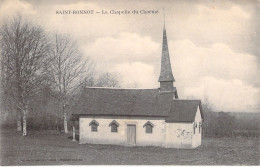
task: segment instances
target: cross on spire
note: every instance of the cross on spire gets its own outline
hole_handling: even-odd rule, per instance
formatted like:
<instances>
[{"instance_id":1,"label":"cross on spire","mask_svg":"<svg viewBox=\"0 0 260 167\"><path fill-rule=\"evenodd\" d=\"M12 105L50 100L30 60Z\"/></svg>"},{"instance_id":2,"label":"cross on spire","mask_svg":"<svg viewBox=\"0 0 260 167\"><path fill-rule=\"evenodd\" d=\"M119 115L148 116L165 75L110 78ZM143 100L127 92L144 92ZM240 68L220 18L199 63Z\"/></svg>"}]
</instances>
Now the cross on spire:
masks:
<instances>
[{"instance_id":1,"label":"cross on spire","mask_svg":"<svg viewBox=\"0 0 260 167\"><path fill-rule=\"evenodd\" d=\"M164 7L163 9L163 16L164 26L165 28L165 16Z\"/></svg>"}]
</instances>

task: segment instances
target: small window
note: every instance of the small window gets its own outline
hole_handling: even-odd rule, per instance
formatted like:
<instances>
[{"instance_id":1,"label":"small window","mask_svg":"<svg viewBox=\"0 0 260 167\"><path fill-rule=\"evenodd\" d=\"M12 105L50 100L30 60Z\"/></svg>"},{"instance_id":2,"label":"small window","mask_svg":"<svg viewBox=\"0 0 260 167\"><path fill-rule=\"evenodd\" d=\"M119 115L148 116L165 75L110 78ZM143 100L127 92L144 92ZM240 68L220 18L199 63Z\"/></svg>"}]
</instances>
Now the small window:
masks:
<instances>
[{"instance_id":1,"label":"small window","mask_svg":"<svg viewBox=\"0 0 260 167\"><path fill-rule=\"evenodd\" d=\"M199 133L201 133L202 124L203 123L199 122Z\"/></svg>"},{"instance_id":2,"label":"small window","mask_svg":"<svg viewBox=\"0 0 260 167\"><path fill-rule=\"evenodd\" d=\"M98 130L99 123L95 120L92 120L89 125L90 127L91 125L91 131L93 132L97 132Z\"/></svg>"},{"instance_id":3,"label":"small window","mask_svg":"<svg viewBox=\"0 0 260 167\"><path fill-rule=\"evenodd\" d=\"M118 128L119 124L114 120L108 125L111 126L111 132L118 132Z\"/></svg>"},{"instance_id":4,"label":"small window","mask_svg":"<svg viewBox=\"0 0 260 167\"><path fill-rule=\"evenodd\" d=\"M146 133L152 133L152 126L150 125L146 125Z\"/></svg>"},{"instance_id":5,"label":"small window","mask_svg":"<svg viewBox=\"0 0 260 167\"><path fill-rule=\"evenodd\" d=\"M91 127L91 131L93 132L97 132L97 125L96 124L92 124Z\"/></svg>"},{"instance_id":6,"label":"small window","mask_svg":"<svg viewBox=\"0 0 260 167\"><path fill-rule=\"evenodd\" d=\"M196 133L197 123L195 121L193 125L194 133L195 134Z\"/></svg>"},{"instance_id":7,"label":"small window","mask_svg":"<svg viewBox=\"0 0 260 167\"><path fill-rule=\"evenodd\" d=\"M113 123L111 126L111 132L118 132L117 127L117 125Z\"/></svg>"},{"instance_id":8,"label":"small window","mask_svg":"<svg viewBox=\"0 0 260 167\"><path fill-rule=\"evenodd\" d=\"M145 132L148 133L153 133L153 129L154 125L149 121L145 124L144 124L143 128L144 126L146 128Z\"/></svg>"}]
</instances>

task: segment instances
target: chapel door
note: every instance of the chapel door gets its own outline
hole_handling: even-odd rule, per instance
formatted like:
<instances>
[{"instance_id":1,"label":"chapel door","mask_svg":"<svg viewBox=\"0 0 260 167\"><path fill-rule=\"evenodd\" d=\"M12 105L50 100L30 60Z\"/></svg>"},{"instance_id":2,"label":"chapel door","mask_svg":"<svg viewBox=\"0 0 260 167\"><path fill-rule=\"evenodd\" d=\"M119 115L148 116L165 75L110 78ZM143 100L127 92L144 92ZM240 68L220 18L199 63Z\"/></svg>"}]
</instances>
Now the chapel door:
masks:
<instances>
[{"instance_id":1,"label":"chapel door","mask_svg":"<svg viewBox=\"0 0 260 167\"><path fill-rule=\"evenodd\" d=\"M133 145L136 144L136 125L127 125L127 144Z\"/></svg>"}]
</instances>

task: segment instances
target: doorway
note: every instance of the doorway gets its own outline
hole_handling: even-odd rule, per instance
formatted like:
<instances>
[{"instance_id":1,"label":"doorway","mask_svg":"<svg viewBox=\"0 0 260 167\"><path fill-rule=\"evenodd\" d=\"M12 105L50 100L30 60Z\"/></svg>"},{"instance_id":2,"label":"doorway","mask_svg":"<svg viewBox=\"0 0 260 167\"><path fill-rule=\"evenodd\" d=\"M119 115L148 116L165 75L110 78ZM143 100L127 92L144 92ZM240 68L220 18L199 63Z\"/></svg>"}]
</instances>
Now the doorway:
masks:
<instances>
[{"instance_id":1,"label":"doorway","mask_svg":"<svg viewBox=\"0 0 260 167\"><path fill-rule=\"evenodd\" d=\"M131 145L135 145L136 143L136 125L127 125L127 144Z\"/></svg>"}]
</instances>

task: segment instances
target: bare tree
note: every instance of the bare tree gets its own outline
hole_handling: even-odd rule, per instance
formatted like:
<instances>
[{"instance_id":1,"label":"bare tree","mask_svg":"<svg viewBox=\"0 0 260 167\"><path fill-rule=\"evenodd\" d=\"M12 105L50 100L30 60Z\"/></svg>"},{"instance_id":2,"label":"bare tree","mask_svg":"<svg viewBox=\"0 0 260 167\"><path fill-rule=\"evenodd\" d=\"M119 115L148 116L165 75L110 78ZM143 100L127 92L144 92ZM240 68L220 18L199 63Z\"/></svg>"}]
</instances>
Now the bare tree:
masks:
<instances>
[{"instance_id":1,"label":"bare tree","mask_svg":"<svg viewBox=\"0 0 260 167\"><path fill-rule=\"evenodd\" d=\"M49 48L44 31L40 27L26 21L25 21L20 17L15 17L12 21L8 22L1 27L0 32L1 59L2 71L4 74L5 89L10 89L8 92L9 94L15 102L17 110L17 118L18 131L21 127L21 121L20 117L22 116L23 127L23 136L27 135L26 123L26 119L28 112L28 104L34 99L32 98L37 92L40 84L44 77L44 68L46 68L46 64Z\"/></svg>"},{"instance_id":2,"label":"bare tree","mask_svg":"<svg viewBox=\"0 0 260 167\"><path fill-rule=\"evenodd\" d=\"M9 83L9 76L10 76L6 67L4 66L3 61L3 56L1 56L0 65L1 69L0 70L1 74L0 81L0 97L1 115L1 119L4 120L12 113L13 109L13 105L12 100L9 94L11 94L8 92L11 92L12 88L8 83ZM21 131L21 129L16 129L19 131Z\"/></svg>"},{"instance_id":3,"label":"bare tree","mask_svg":"<svg viewBox=\"0 0 260 167\"><path fill-rule=\"evenodd\" d=\"M103 73L105 74L101 74L96 80L95 86L102 87L120 87L119 80L118 82L117 75L110 73Z\"/></svg>"},{"instance_id":4,"label":"bare tree","mask_svg":"<svg viewBox=\"0 0 260 167\"><path fill-rule=\"evenodd\" d=\"M67 108L70 102L73 98L73 95L83 82L85 77L93 73L94 67L88 58L84 61L83 61L81 53L75 41L71 40L69 37L62 35L57 35L56 33L54 42L51 53L52 60L51 63L51 68L50 72L54 82L55 90L59 93L57 98L62 107L61 112L63 115L64 132L68 134L67 117Z\"/></svg>"}]
</instances>

